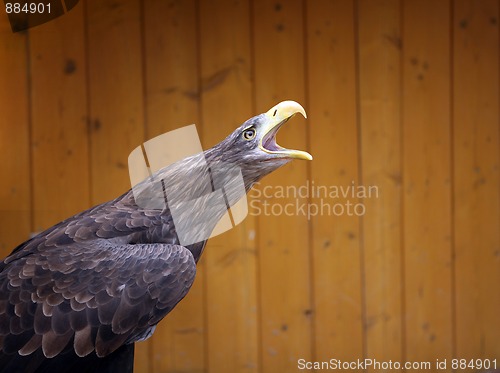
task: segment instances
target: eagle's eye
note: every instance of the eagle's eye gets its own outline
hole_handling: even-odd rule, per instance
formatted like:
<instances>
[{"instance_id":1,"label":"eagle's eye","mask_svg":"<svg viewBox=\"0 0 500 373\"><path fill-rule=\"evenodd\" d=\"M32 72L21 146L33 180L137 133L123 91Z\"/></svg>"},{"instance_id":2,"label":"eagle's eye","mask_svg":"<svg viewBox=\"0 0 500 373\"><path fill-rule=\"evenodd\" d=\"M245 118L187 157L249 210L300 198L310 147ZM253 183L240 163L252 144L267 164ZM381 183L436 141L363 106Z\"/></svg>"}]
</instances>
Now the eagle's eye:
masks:
<instances>
[{"instance_id":1,"label":"eagle's eye","mask_svg":"<svg viewBox=\"0 0 500 373\"><path fill-rule=\"evenodd\" d=\"M243 131L243 138L246 140L251 140L255 137L256 133L256 132L255 128L251 127Z\"/></svg>"}]
</instances>

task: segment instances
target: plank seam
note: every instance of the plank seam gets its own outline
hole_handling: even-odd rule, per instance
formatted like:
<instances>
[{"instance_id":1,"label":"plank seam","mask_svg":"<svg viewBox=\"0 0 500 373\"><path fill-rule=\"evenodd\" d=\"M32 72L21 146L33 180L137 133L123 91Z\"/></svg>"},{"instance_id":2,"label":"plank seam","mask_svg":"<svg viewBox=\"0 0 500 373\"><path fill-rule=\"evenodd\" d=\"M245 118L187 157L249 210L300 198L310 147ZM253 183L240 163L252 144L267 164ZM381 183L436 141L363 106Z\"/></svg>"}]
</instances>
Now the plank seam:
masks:
<instances>
[{"instance_id":1,"label":"plank seam","mask_svg":"<svg viewBox=\"0 0 500 373\"><path fill-rule=\"evenodd\" d=\"M357 150L358 157L357 162L358 185L363 185L362 142L361 104L360 85L360 54L359 50L360 46L359 39L359 0L353 3L353 23L354 45L355 73L355 100L356 104ZM359 255L360 277L361 312L362 334L362 343L361 350L364 358L367 358L367 331L366 327L367 323L367 310L366 287L366 274L364 238L364 224L363 216L358 218L359 240Z\"/></svg>"},{"instance_id":2,"label":"plank seam","mask_svg":"<svg viewBox=\"0 0 500 373\"><path fill-rule=\"evenodd\" d=\"M455 142L454 127L455 123L454 102L454 77L455 73L454 54L455 50L454 45L454 31L455 15L454 11L455 7L455 0L450 0L450 31L449 29L450 46L449 56L450 62L450 93L449 91L450 99L450 154L450 212L451 216L450 223L450 247L451 267L450 271L451 293L451 335L452 345L451 347L452 357L456 356L457 348L457 298L456 275L456 262L455 258L456 252L456 244L455 235L456 231L455 220L455 204L456 198L455 191L455 167L454 163L455 155Z\"/></svg>"},{"instance_id":3,"label":"plank seam","mask_svg":"<svg viewBox=\"0 0 500 373\"><path fill-rule=\"evenodd\" d=\"M84 32L83 39L84 48L85 80L86 102L87 139L88 163L88 200L92 206L94 203L93 194L93 183L92 160L92 137L91 124L92 120L91 115L91 97L90 88L91 84L90 79L90 65L89 28L88 3L84 3L83 8L83 22Z\"/></svg>"},{"instance_id":4,"label":"plank seam","mask_svg":"<svg viewBox=\"0 0 500 373\"><path fill-rule=\"evenodd\" d=\"M31 48L30 32L28 30L26 33L25 45L26 51L26 71L27 77L26 81L27 87L27 105L28 139L28 143L29 175L29 181L30 187L29 194L30 202L29 200L30 212L30 232L36 232L37 230L35 226L35 208L34 177L34 156L33 145L34 141L33 134L33 96L32 73L32 65L30 52Z\"/></svg>"},{"instance_id":5,"label":"plank seam","mask_svg":"<svg viewBox=\"0 0 500 373\"><path fill-rule=\"evenodd\" d=\"M401 355L402 361L406 361L407 337L406 323L405 319L406 311L406 288L405 265L406 261L405 244L405 223L404 219L405 213L404 199L405 191L405 185L404 148L404 121L403 121L405 105L404 88L405 88L404 79L405 66L404 62L406 45L405 41L404 16L404 4L403 0L399 0L399 11L400 15L399 19L400 25L401 42L400 65L400 78L399 87L400 91L399 112L400 134L400 152L399 156L400 160L401 185L400 204L400 253L400 273L401 287L400 291L401 301L401 318L400 322L401 328Z\"/></svg>"},{"instance_id":6,"label":"plank seam","mask_svg":"<svg viewBox=\"0 0 500 373\"><path fill-rule=\"evenodd\" d=\"M261 296L262 292L261 271L259 249L259 224L260 220L256 216L254 219L255 235L254 240L255 244L255 248L257 255L257 259L255 263L256 303L257 312L256 313L256 339L257 343L256 354L257 352L256 360L257 364L256 371L261 373L263 369L263 354L262 309L262 305ZM257 102L256 73L255 62L256 58L255 47L255 23L254 2L249 0L248 0L249 18L250 67L251 81L251 107L253 113L257 112Z\"/></svg>"},{"instance_id":7,"label":"plank seam","mask_svg":"<svg viewBox=\"0 0 500 373\"><path fill-rule=\"evenodd\" d=\"M309 218L307 222L308 245L309 273L310 273L309 290L309 308L313 310L311 317L310 332L311 343L310 347L311 361L317 361L317 336L316 332L317 320L317 313L315 307L315 288L314 275L315 271L314 254L313 222ZM309 65L308 55L309 57L308 28L309 24L308 19L308 13L307 0L302 0L303 26L303 31L304 69L304 98L306 107L310 108L310 94ZM310 127L306 125L306 150L311 153L311 135ZM306 174L308 180L312 180L312 168L309 162L306 166ZM308 205L312 205L312 199L311 195L308 195L307 200Z\"/></svg>"}]
</instances>

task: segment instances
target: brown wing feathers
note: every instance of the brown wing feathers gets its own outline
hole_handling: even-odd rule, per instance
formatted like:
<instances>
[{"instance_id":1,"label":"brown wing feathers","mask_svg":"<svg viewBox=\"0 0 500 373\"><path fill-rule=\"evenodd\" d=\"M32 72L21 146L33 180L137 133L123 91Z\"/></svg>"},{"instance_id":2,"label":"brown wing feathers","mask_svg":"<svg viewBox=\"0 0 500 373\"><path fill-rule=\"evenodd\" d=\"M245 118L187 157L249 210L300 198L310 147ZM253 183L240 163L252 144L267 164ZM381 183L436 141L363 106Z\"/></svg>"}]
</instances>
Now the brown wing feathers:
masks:
<instances>
[{"instance_id":1,"label":"brown wing feathers","mask_svg":"<svg viewBox=\"0 0 500 373\"><path fill-rule=\"evenodd\" d=\"M78 356L85 356L94 351L100 357L108 355L124 344L141 338L183 298L192 284L196 270L193 256L186 248L177 245L159 244L113 245L109 241L94 241L58 247L52 247L48 250L38 247L30 253L10 262L0 274L0 345L6 354L18 352L22 355L28 355L41 348L45 357L50 358L72 348Z\"/></svg>"}]
</instances>

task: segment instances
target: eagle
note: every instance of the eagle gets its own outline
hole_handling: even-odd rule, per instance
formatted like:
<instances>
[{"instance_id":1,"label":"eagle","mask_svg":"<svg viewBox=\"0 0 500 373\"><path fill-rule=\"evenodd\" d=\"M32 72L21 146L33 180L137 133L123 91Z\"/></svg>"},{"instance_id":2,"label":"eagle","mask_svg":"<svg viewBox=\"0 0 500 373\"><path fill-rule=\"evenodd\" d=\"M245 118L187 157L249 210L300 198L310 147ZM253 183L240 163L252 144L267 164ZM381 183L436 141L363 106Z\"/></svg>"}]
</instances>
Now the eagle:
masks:
<instances>
[{"instance_id":1,"label":"eagle","mask_svg":"<svg viewBox=\"0 0 500 373\"><path fill-rule=\"evenodd\" d=\"M220 143L201 153L190 156L162 168L136 186L114 200L98 205L58 223L21 244L0 263L0 372L133 372L134 343L149 338L157 325L187 294L194 281L197 263L201 257L208 238L228 209L237 204L258 180L294 159L311 160L312 156L304 151L286 149L276 143L276 134L282 125L297 113L307 117L304 108L294 101L283 101L269 110L246 121ZM216 208L205 196L215 189L224 190L225 208ZM191 237L181 237L179 227L190 232ZM173 199L180 214L173 214ZM172 191L175 197L165 194L166 190Z\"/></svg>"}]
</instances>

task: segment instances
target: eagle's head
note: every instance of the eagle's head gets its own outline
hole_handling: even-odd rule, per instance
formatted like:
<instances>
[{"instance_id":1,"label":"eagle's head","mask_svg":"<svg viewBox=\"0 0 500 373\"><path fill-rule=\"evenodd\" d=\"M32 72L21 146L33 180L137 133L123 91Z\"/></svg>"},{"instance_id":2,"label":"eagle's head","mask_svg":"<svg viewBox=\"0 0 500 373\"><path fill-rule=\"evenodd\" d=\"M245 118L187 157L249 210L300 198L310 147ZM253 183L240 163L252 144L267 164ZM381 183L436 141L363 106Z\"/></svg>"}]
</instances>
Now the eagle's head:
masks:
<instances>
[{"instance_id":1,"label":"eagle's head","mask_svg":"<svg viewBox=\"0 0 500 373\"><path fill-rule=\"evenodd\" d=\"M280 128L291 118L298 113L306 117L306 113L303 107L295 101L283 101L273 107L266 112L253 117L247 120L220 143L205 152L205 157L209 160L221 161L236 166L240 168L248 190L252 184L273 171L294 159L312 160L312 156L307 152L299 150L287 149L277 144L276 135Z\"/></svg>"}]
</instances>

